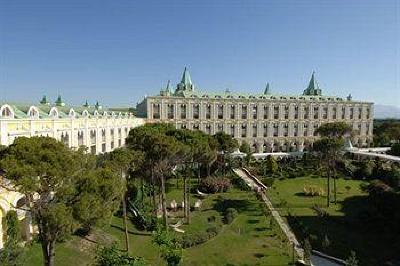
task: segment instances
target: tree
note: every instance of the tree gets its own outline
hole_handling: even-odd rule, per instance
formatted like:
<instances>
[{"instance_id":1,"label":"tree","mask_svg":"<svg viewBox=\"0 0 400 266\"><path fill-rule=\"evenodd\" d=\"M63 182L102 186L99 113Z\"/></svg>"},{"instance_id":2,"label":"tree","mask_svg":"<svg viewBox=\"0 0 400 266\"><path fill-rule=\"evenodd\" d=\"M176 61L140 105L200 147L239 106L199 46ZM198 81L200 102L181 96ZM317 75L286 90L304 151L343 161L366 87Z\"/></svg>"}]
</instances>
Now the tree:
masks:
<instances>
[{"instance_id":1,"label":"tree","mask_svg":"<svg viewBox=\"0 0 400 266\"><path fill-rule=\"evenodd\" d=\"M326 165L327 173L327 205L329 208L330 198L330 178L333 173L334 189L334 202L337 203L336 170L336 163L339 153L343 149L344 143L344 137L353 134L350 126L344 122L334 122L332 123L327 123L320 126L316 131L322 138L316 141L313 146L315 151L320 154L322 161Z\"/></svg>"},{"instance_id":2,"label":"tree","mask_svg":"<svg viewBox=\"0 0 400 266\"><path fill-rule=\"evenodd\" d=\"M327 207L329 207L330 199L330 179L332 175L333 170L336 166L335 165L338 152L341 150L344 144L344 140L337 138L329 138L325 137L316 141L313 146L314 150L320 154L322 163L325 164L327 173ZM334 178L334 182L335 190L334 188L335 200L336 204L336 183Z\"/></svg>"},{"instance_id":3,"label":"tree","mask_svg":"<svg viewBox=\"0 0 400 266\"><path fill-rule=\"evenodd\" d=\"M243 141L239 148L240 152L247 154L250 154L251 153L251 149L249 144L245 141Z\"/></svg>"},{"instance_id":4,"label":"tree","mask_svg":"<svg viewBox=\"0 0 400 266\"><path fill-rule=\"evenodd\" d=\"M144 160L150 165L151 171L151 179L153 184L155 184L155 177L158 177L161 193L161 204L163 216L163 220L165 227L167 224L167 208L166 204L165 181L166 175L171 172L178 162L183 162L188 153L187 147L177 140L175 137L166 135L167 131L174 130L170 125L156 124L151 125L147 125L131 130L127 142L129 148L135 150L142 151L144 154ZM153 197L154 207L156 208L154 192Z\"/></svg>"},{"instance_id":5,"label":"tree","mask_svg":"<svg viewBox=\"0 0 400 266\"><path fill-rule=\"evenodd\" d=\"M396 156L400 156L400 143L397 143L393 144L391 148L388 152L388 154Z\"/></svg>"},{"instance_id":6,"label":"tree","mask_svg":"<svg viewBox=\"0 0 400 266\"><path fill-rule=\"evenodd\" d=\"M114 243L111 247L102 247L97 250L97 253L95 259L95 265L98 266L145 266L146 264L145 260L143 258L137 257L132 257L126 252L124 252L120 251Z\"/></svg>"},{"instance_id":7,"label":"tree","mask_svg":"<svg viewBox=\"0 0 400 266\"><path fill-rule=\"evenodd\" d=\"M34 137L30 138L20 137L15 140L13 144L6 148L3 152L0 167L5 170L7 178L11 179L27 199L27 205L38 228L38 238L41 244L45 266L54 266L56 240L61 240L82 225L90 226L114 212L112 208L119 197L121 184L119 178L113 175L112 171L104 170L101 176L91 168L93 160L81 150L73 151L60 142L50 137ZM103 212L98 213L101 208Z\"/></svg>"},{"instance_id":8,"label":"tree","mask_svg":"<svg viewBox=\"0 0 400 266\"><path fill-rule=\"evenodd\" d=\"M272 174L276 173L276 172L278 169L278 164L276 160L273 156L269 155L268 155L265 160L264 163L264 176L266 176L266 171L267 171Z\"/></svg>"},{"instance_id":9,"label":"tree","mask_svg":"<svg viewBox=\"0 0 400 266\"><path fill-rule=\"evenodd\" d=\"M3 248L0 252L0 264L6 266L17 266L22 264L22 257L24 250L19 244L21 239L20 230L20 223L18 219L16 211L11 210L7 212L5 219L6 233L7 238L5 244Z\"/></svg>"},{"instance_id":10,"label":"tree","mask_svg":"<svg viewBox=\"0 0 400 266\"><path fill-rule=\"evenodd\" d=\"M232 136L227 134L223 132L219 132L212 136L216 141L217 147L216 147L219 152L222 156L223 170L225 175L225 164L226 154L232 153L234 150L238 148L238 144L237 140L232 137Z\"/></svg>"},{"instance_id":11,"label":"tree","mask_svg":"<svg viewBox=\"0 0 400 266\"><path fill-rule=\"evenodd\" d=\"M110 158L108 162L106 162L110 167L116 170L120 173L120 178L124 184L124 188L122 193L121 200L123 212L123 216L125 232L125 244L128 254L130 250L129 239L128 227L127 218L127 207L126 209L127 201L127 185L129 177L127 174L129 170L133 171L142 163L143 157L142 152L131 150L126 149L128 148L118 148L110 153Z\"/></svg>"}]
</instances>

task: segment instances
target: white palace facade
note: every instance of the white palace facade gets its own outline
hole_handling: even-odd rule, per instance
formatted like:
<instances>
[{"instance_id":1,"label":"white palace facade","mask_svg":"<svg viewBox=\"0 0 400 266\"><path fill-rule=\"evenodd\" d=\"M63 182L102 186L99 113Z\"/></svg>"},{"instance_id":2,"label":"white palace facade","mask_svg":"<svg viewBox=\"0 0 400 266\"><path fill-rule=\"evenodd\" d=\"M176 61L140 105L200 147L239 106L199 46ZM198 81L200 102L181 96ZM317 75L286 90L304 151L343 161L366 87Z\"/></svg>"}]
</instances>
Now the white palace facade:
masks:
<instances>
[{"instance_id":1,"label":"white palace facade","mask_svg":"<svg viewBox=\"0 0 400 266\"><path fill-rule=\"evenodd\" d=\"M214 134L221 131L231 135L241 142L245 141L251 145L255 152L303 151L310 147L318 137L315 131L321 124L336 121L343 121L351 125L355 132L352 141L355 146L361 147L368 146L372 142L373 120L373 103L361 101L354 101L350 95L345 98L333 96L324 96L313 73L308 86L301 95L287 95L271 94L268 83L263 93L255 94L232 93L228 90L221 93L205 93L195 87L187 69L185 68L182 79L174 92L171 87L169 81L166 88L162 90L159 95L146 97L137 107L138 115L146 118L148 123L163 122L174 124L178 128L185 128L193 130L201 130L209 134Z\"/></svg>"},{"instance_id":2,"label":"white palace facade","mask_svg":"<svg viewBox=\"0 0 400 266\"><path fill-rule=\"evenodd\" d=\"M118 109L110 109L104 108L97 103L93 106L85 105L76 107L65 105L60 96L54 104L50 104L44 96L40 104L35 105L23 104L0 103L0 144L6 146L12 144L15 138L23 136L27 137L38 136L47 136L52 137L63 142L70 148L77 148L85 145L90 153L97 154L111 151L115 148L123 146L131 128L144 124L144 120L136 117L131 113L127 111L118 111Z\"/></svg>"}]
</instances>

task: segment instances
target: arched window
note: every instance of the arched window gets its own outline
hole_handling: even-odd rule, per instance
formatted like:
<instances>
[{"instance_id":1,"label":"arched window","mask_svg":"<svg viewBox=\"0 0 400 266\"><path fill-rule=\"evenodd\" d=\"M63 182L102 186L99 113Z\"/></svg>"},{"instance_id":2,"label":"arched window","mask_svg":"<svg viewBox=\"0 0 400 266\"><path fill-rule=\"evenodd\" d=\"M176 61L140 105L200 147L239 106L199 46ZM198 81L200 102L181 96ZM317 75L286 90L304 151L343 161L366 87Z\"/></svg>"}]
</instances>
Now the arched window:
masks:
<instances>
[{"instance_id":1,"label":"arched window","mask_svg":"<svg viewBox=\"0 0 400 266\"><path fill-rule=\"evenodd\" d=\"M54 118L58 118L59 114L58 116L58 111L54 106L50 111L49 115Z\"/></svg>"},{"instance_id":2,"label":"arched window","mask_svg":"<svg viewBox=\"0 0 400 266\"><path fill-rule=\"evenodd\" d=\"M71 118L75 118L76 114L74 110L72 109L70 109L69 114L69 115Z\"/></svg>"},{"instance_id":3,"label":"arched window","mask_svg":"<svg viewBox=\"0 0 400 266\"><path fill-rule=\"evenodd\" d=\"M89 117L89 112L86 110L85 109L82 113L82 116L86 118Z\"/></svg>"},{"instance_id":4,"label":"arched window","mask_svg":"<svg viewBox=\"0 0 400 266\"><path fill-rule=\"evenodd\" d=\"M14 114L12 110L8 105L3 105L5 106L2 106L0 110L1 110L1 117L4 118L11 118L15 115Z\"/></svg>"},{"instance_id":5,"label":"arched window","mask_svg":"<svg viewBox=\"0 0 400 266\"><path fill-rule=\"evenodd\" d=\"M31 107L30 108L28 112L28 116L31 118L39 118L39 112L37 108L33 106Z\"/></svg>"}]
</instances>

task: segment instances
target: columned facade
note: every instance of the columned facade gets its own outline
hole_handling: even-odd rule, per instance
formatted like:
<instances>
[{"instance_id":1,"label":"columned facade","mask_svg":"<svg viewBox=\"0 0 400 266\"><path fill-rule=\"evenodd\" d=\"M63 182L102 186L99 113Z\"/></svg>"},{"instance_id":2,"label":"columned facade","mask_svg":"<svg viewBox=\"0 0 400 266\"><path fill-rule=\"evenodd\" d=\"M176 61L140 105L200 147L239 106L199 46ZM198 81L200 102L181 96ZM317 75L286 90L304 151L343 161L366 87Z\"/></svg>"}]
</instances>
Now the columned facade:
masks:
<instances>
[{"instance_id":1,"label":"columned facade","mask_svg":"<svg viewBox=\"0 0 400 266\"><path fill-rule=\"evenodd\" d=\"M195 90L193 84L186 84L184 79L179 83L176 91L172 94L169 82L166 89L161 91L160 95L147 97L137 106L139 114L147 118L147 122L164 122L173 124L178 128L185 128L193 130L201 130L209 134L214 134L221 131L231 135L241 142L246 141L257 152L298 151L303 151L308 149L318 137L315 132L321 124L330 122L343 121L351 125L356 134L352 142L359 146L368 146L372 140L373 118L373 104L368 102L353 101L349 95L345 100L339 97L322 96L317 82L313 74L309 85L302 95L296 96L270 94L268 84L263 94L253 95L237 94L226 91L222 93L205 93ZM185 68L184 76L190 76Z\"/></svg>"}]
</instances>

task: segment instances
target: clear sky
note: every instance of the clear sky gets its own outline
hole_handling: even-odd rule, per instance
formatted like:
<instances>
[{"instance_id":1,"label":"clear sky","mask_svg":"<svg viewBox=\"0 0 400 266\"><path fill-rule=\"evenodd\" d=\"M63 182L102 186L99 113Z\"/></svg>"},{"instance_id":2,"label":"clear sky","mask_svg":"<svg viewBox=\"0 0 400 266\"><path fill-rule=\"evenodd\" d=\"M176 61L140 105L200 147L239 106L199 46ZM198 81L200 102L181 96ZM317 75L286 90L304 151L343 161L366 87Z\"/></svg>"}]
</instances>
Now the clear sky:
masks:
<instances>
[{"instance_id":1,"label":"clear sky","mask_svg":"<svg viewBox=\"0 0 400 266\"><path fill-rule=\"evenodd\" d=\"M291 1L236 1L193 1L161 1L39 0L0 0L0 101L38 102L44 93L53 101L59 93L67 103L83 104L86 98L92 102L98 100L105 105L119 106L134 105L146 95L157 94L170 78L174 85L180 80L184 66L188 66L194 83L200 88L210 91L222 91L228 88L232 91L262 92L267 81L271 83L272 92L287 94L300 94L306 87L313 69L325 95L335 95L344 97L350 92L355 100L368 100L376 103L400 106L400 0L354 1L345 0Z\"/></svg>"}]
</instances>

